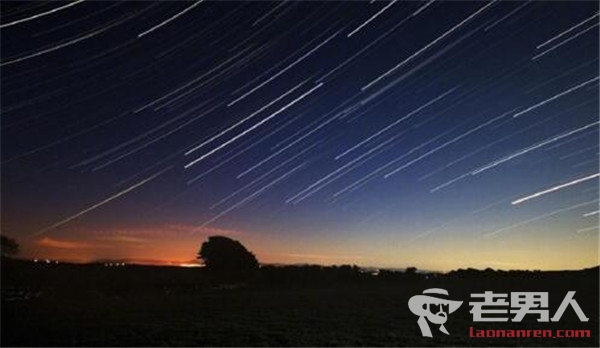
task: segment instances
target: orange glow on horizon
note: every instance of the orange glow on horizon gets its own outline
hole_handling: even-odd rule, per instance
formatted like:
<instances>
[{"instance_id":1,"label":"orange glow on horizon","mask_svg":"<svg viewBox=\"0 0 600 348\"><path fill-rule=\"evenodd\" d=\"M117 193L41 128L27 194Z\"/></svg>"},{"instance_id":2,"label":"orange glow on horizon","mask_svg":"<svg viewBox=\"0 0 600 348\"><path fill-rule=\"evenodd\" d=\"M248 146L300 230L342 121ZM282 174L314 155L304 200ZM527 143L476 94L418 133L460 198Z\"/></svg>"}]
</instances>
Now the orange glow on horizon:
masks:
<instances>
[{"instance_id":1,"label":"orange glow on horizon","mask_svg":"<svg viewBox=\"0 0 600 348\"><path fill-rule=\"evenodd\" d=\"M411 244L397 243L389 237L374 240L368 239L344 240L323 240L317 237L309 238L274 236L258 233L220 229L198 229L194 226L176 225L166 225L154 229L144 228L121 230L92 231L69 237L55 236L44 236L36 239L19 241L22 247L21 257L29 259L45 259L79 263L103 262L112 260L131 264L197 267L201 265L196 256L202 243L211 235L224 235L238 240L254 253L262 264L306 264L335 265L350 264L364 267L399 268L414 266L421 270L448 271L459 268L530 269L548 270L581 269L598 265L598 237L594 235L548 239L542 243L535 239L533 233L516 235L512 238L498 239L454 239L441 236Z\"/></svg>"}]
</instances>

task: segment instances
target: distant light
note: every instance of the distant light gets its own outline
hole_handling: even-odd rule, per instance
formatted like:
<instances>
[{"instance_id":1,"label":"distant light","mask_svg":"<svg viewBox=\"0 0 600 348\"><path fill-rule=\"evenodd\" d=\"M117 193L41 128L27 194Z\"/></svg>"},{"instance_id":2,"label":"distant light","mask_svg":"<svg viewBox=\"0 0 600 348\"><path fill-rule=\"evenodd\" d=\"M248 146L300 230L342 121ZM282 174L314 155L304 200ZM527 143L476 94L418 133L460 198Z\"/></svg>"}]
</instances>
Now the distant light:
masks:
<instances>
[{"instance_id":1,"label":"distant light","mask_svg":"<svg viewBox=\"0 0 600 348\"><path fill-rule=\"evenodd\" d=\"M194 267L204 267L204 265L196 263L183 263L178 265L181 267L191 268Z\"/></svg>"}]
</instances>

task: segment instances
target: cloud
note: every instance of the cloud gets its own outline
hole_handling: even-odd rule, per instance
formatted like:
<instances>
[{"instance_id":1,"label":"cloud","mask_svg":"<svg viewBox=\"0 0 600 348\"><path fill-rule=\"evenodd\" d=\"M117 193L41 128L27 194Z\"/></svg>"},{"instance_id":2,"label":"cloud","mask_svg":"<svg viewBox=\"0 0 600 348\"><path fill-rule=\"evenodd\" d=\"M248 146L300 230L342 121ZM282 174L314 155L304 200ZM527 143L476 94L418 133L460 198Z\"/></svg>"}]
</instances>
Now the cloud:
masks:
<instances>
[{"instance_id":1,"label":"cloud","mask_svg":"<svg viewBox=\"0 0 600 348\"><path fill-rule=\"evenodd\" d=\"M43 237L45 238L40 239L35 242L36 244L41 246L50 248L69 249L73 249L90 248L95 246L92 244L80 242L64 240L54 239L56 238Z\"/></svg>"},{"instance_id":2,"label":"cloud","mask_svg":"<svg viewBox=\"0 0 600 348\"><path fill-rule=\"evenodd\" d=\"M202 226L187 225L177 224L169 224L165 226L165 229L174 231L190 233L190 234L195 233L210 235L214 235L235 236L245 234L241 231L217 228Z\"/></svg>"},{"instance_id":3,"label":"cloud","mask_svg":"<svg viewBox=\"0 0 600 348\"><path fill-rule=\"evenodd\" d=\"M147 243L150 241L147 239L138 237L122 235L117 235L113 236L101 236L97 238L99 240L113 242L131 243L136 244Z\"/></svg>"},{"instance_id":4,"label":"cloud","mask_svg":"<svg viewBox=\"0 0 600 348\"><path fill-rule=\"evenodd\" d=\"M165 224L165 225L149 227L125 227L89 230L86 234L92 234L99 240L118 242L143 243L150 242L153 240L165 238L191 237L197 235L212 235L235 236L241 236L246 234L242 231L207 227L201 227L193 225L179 224Z\"/></svg>"}]
</instances>

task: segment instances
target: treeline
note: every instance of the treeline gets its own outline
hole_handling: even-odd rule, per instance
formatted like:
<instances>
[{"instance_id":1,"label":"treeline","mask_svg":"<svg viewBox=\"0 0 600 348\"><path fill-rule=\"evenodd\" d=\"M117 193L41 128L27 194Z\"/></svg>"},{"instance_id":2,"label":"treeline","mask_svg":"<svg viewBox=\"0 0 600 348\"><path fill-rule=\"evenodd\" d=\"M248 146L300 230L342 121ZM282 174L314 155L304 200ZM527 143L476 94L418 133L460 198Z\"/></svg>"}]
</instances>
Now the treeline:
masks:
<instances>
[{"instance_id":1,"label":"treeline","mask_svg":"<svg viewBox=\"0 0 600 348\"><path fill-rule=\"evenodd\" d=\"M505 278L536 279L570 276L583 279L597 277L598 267L577 271L542 272L538 271L514 271L463 269L442 273L420 273L413 267L403 270L386 270L364 269L354 265L329 266L309 265L264 265L241 278L227 277L204 268L128 265L117 267L107 267L103 264L50 264L12 259L3 259L1 273L3 301L8 296L36 296L40 294L47 296L65 296L73 298L83 296L114 296L173 295L179 292L208 291L257 286L283 286L306 287L319 285L386 284L413 284L421 282L433 282L475 279L495 281ZM22 295L15 295L16 291Z\"/></svg>"}]
</instances>

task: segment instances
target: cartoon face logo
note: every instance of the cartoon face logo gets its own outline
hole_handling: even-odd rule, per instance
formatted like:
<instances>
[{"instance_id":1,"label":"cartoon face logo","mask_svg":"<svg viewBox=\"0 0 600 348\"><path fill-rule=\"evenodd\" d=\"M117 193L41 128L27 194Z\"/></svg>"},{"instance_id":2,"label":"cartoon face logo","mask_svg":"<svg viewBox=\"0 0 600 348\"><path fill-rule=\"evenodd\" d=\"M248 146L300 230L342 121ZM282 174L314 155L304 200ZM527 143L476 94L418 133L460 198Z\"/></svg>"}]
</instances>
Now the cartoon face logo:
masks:
<instances>
[{"instance_id":1,"label":"cartoon face logo","mask_svg":"<svg viewBox=\"0 0 600 348\"><path fill-rule=\"evenodd\" d=\"M409 308L413 314L419 316L417 322L424 337L433 337L427 320L434 324L440 324L439 330L447 335L449 334L443 324L446 323L449 314L454 312L462 305L462 301L453 301L438 297L427 296L427 294L431 294L448 296L448 291L437 288L423 290L423 295L416 295L410 298L408 304Z\"/></svg>"}]
</instances>

